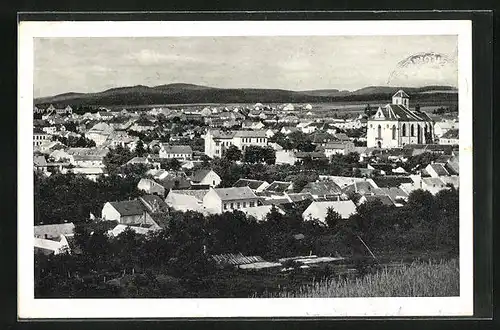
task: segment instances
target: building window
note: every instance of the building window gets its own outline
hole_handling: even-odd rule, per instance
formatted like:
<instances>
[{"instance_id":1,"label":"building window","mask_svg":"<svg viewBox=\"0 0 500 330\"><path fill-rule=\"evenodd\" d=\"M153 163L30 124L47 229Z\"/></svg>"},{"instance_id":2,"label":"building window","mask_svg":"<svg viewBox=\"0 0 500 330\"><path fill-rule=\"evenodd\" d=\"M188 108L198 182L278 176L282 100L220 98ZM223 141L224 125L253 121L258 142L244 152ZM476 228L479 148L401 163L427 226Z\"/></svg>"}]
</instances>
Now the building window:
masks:
<instances>
[{"instance_id":1,"label":"building window","mask_svg":"<svg viewBox=\"0 0 500 330\"><path fill-rule=\"evenodd\" d=\"M243 207L246 207L246 202L243 202Z\"/></svg>"},{"instance_id":2,"label":"building window","mask_svg":"<svg viewBox=\"0 0 500 330\"><path fill-rule=\"evenodd\" d=\"M241 206L240 202L238 202L237 204L237 208L238 210Z\"/></svg>"},{"instance_id":3,"label":"building window","mask_svg":"<svg viewBox=\"0 0 500 330\"><path fill-rule=\"evenodd\" d=\"M228 209L227 208L227 203L224 203L223 206L224 210Z\"/></svg>"},{"instance_id":4,"label":"building window","mask_svg":"<svg viewBox=\"0 0 500 330\"><path fill-rule=\"evenodd\" d=\"M378 125L378 136L379 140L382 136L381 137L382 134L381 129L381 125Z\"/></svg>"},{"instance_id":5,"label":"building window","mask_svg":"<svg viewBox=\"0 0 500 330\"><path fill-rule=\"evenodd\" d=\"M396 127L397 126L393 125L392 130L392 139L395 140L396 138Z\"/></svg>"},{"instance_id":6,"label":"building window","mask_svg":"<svg viewBox=\"0 0 500 330\"><path fill-rule=\"evenodd\" d=\"M406 124L403 124L402 127L402 136L406 136Z\"/></svg>"},{"instance_id":7,"label":"building window","mask_svg":"<svg viewBox=\"0 0 500 330\"><path fill-rule=\"evenodd\" d=\"M230 204L230 208L233 209L234 207L234 203L231 202Z\"/></svg>"},{"instance_id":8,"label":"building window","mask_svg":"<svg viewBox=\"0 0 500 330\"><path fill-rule=\"evenodd\" d=\"M253 202L249 202L249 206L252 207L254 207L254 202L252 201Z\"/></svg>"},{"instance_id":9,"label":"building window","mask_svg":"<svg viewBox=\"0 0 500 330\"><path fill-rule=\"evenodd\" d=\"M413 123L411 126L411 135L412 137L415 136L414 127Z\"/></svg>"}]
</instances>

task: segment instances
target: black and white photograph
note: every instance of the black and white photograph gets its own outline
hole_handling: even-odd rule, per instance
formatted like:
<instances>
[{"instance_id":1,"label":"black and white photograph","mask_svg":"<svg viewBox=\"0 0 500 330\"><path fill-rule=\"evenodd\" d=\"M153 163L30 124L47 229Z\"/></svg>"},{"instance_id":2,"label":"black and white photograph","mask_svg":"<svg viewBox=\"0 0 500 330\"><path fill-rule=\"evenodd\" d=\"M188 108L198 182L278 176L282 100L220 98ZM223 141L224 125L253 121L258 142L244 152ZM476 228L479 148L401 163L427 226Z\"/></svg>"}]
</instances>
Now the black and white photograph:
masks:
<instances>
[{"instance_id":1,"label":"black and white photograph","mask_svg":"<svg viewBox=\"0 0 500 330\"><path fill-rule=\"evenodd\" d=\"M20 22L19 131L19 193L25 202L18 209L19 309L25 318L112 317L378 316L472 315L472 90L470 21L227 22Z\"/></svg>"}]
</instances>

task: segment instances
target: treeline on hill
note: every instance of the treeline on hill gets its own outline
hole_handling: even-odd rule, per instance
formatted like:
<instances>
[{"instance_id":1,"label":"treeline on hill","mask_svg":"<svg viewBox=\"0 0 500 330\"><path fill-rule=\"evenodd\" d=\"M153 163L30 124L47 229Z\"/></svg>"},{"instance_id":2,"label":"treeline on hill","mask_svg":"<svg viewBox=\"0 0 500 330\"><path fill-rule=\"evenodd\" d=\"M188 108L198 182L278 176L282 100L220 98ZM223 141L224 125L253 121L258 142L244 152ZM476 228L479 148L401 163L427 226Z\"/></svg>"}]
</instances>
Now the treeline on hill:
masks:
<instances>
[{"instance_id":1,"label":"treeline on hill","mask_svg":"<svg viewBox=\"0 0 500 330\"><path fill-rule=\"evenodd\" d=\"M175 84L154 87L138 86L115 88L98 93L80 94L72 94L41 98L34 101L38 105L50 104L78 106L83 105L101 106L124 105L171 104L227 103L253 103L257 100L262 103L297 103L367 101L378 101L389 100L397 89L383 90L375 86L372 91L367 93L355 91L346 95L339 95L325 96L311 95L311 91L307 92L298 92L275 89L224 89L199 86L188 86L184 84ZM419 102L451 101L456 103L457 93L440 92L448 87L430 86L419 89L407 89L407 91L415 90L412 99ZM426 90L435 90L435 93L420 93Z\"/></svg>"},{"instance_id":2,"label":"treeline on hill","mask_svg":"<svg viewBox=\"0 0 500 330\"><path fill-rule=\"evenodd\" d=\"M303 221L301 216L306 204L285 208L285 216L273 209L267 216L267 221L258 222L239 211L217 215L204 216L196 212L172 212L168 217L168 229L141 236L128 229L113 239L106 235L106 228L112 228L104 223L81 223L76 226L74 240L80 254L49 256L35 255L35 297L248 297L257 292L276 288L280 277L275 277L272 283L265 283L248 273L244 276L232 267L221 269L216 266L209 256L215 254L240 252L245 255L259 255L269 260L290 256L314 254L321 256L338 255L346 257L368 255L365 243L376 256L417 252L421 254L436 251L445 251L455 258L458 253L458 213L459 191L453 189L440 191L436 196L420 190L411 193L407 204L401 208L385 206L379 202L362 203L357 213L346 220L340 220L336 213L329 210L327 219L328 227L321 226L315 221ZM295 237L300 233L304 235L303 240ZM317 278L330 274L317 273Z\"/></svg>"}]
</instances>

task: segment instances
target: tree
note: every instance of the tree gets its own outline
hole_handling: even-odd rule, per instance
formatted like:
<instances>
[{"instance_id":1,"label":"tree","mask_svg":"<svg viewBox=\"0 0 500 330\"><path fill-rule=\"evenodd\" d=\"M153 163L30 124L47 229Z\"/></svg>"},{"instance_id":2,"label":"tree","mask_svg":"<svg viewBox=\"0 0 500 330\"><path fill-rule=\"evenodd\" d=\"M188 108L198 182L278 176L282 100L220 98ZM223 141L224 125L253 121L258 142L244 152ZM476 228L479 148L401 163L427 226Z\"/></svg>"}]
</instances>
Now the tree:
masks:
<instances>
[{"instance_id":1,"label":"tree","mask_svg":"<svg viewBox=\"0 0 500 330\"><path fill-rule=\"evenodd\" d=\"M228 160L231 161L238 161L242 159L242 154L241 150L237 147L233 145L230 145L224 152L223 157Z\"/></svg>"},{"instance_id":2,"label":"tree","mask_svg":"<svg viewBox=\"0 0 500 330\"><path fill-rule=\"evenodd\" d=\"M244 156L244 161L248 163L257 163L262 161L264 157L263 153L263 149L259 146L250 145L245 149Z\"/></svg>"},{"instance_id":3,"label":"tree","mask_svg":"<svg viewBox=\"0 0 500 330\"><path fill-rule=\"evenodd\" d=\"M108 173L112 174L117 172L120 166L124 165L127 162L133 158L132 153L127 148L123 148L120 144L116 148L110 149L104 158L103 161L107 169Z\"/></svg>"},{"instance_id":4,"label":"tree","mask_svg":"<svg viewBox=\"0 0 500 330\"><path fill-rule=\"evenodd\" d=\"M147 150L145 148L144 144L142 140L139 140L134 151L135 151L136 156L140 157L144 156L147 152Z\"/></svg>"},{"instance_id":5,"label":"tree","mask_svg":"<svg viewBox=\"0 0 500 330\"><path fill-rule=\"evenodd\" d=\"M340 214L337 212L331 207L330 206L327 210L327 214L325 218L325 221L328 227L328 228L332 229L332 230L337 228L341 219L342 219Z\"/></svg>"},{"instance_id":6,"label":"tree","mask_svg":"<svg viewBox=\"0 0 500 330\"><path fill-rule=\"evenodd\" d=\"M179 160L175 158L171 158L169 159L161 159L161 161L160 165L162 169L169 170L177 171L181 168L181 164Z\"/></svg>"},{"instance_id":7,"label":"tree","mask_svg":"<svg viewBox=\"0 0 500 330\"><path fill-rule=\"evenodd\" d=\"M273 232L279 232L283 231L286 227L286 223L283 214L280 213L277 208L273 205L270 211L266 216L266 224L270 227Z\"/></svg>"}]
</instances>

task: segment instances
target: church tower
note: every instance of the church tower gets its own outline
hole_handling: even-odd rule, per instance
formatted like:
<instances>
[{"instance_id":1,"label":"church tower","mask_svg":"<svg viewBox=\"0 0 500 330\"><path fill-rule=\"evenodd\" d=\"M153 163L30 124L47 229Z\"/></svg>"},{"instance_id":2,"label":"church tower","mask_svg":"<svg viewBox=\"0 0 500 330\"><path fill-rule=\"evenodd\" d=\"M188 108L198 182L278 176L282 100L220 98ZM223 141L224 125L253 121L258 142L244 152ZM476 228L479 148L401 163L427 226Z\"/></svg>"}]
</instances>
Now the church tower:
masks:
<instances>
[{"instance_id":1,"label":"church tower","mask_svg":"<svg viewBox=\"0 0 500 330\"><path fill-rule=\"evenodd\" d=\"M405 107L407 109L409 109L409 96L402 90L398 90L392 97L392 104L401 105Z\"/></svg>"}]
</instances>

